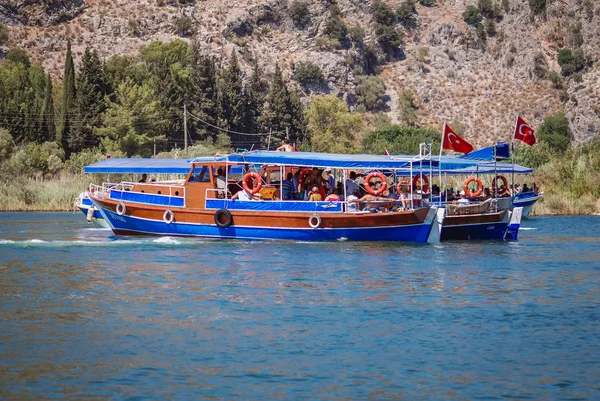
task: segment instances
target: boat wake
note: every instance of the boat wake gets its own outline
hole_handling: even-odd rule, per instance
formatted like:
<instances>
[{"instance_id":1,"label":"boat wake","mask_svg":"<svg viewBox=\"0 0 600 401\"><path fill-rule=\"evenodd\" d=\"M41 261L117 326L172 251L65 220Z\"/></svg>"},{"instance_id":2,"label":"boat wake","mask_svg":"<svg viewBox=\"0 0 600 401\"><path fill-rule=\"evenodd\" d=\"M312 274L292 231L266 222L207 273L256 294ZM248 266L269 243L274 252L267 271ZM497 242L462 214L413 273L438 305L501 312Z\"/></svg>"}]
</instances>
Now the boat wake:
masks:
<instances>
[{"instance_id":1,"label":"boat wake","mask_svg":"<svg viewBox=\"0 0 600 401\"><path fill-rule=\"evenodd\" d=\"M529 227L520 227L519 230L524 231L532 230L536 230L539 228Z\"/></svg>"}]
</instances>

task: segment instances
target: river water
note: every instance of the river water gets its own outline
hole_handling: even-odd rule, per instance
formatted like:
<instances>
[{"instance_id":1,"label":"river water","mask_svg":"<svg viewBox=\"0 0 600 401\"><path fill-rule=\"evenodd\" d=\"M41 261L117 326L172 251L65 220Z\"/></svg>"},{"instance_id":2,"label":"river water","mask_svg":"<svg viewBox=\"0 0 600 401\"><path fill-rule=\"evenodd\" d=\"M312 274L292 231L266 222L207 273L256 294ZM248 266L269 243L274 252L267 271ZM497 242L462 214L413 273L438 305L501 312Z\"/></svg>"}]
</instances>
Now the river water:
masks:
<instances>
[{"instance_id":1,"label":"river water","mask_svg":"<svg viewBox=\"0 0 600 401\"><path fill-rule=\"evenodd\" d=\"M160 400L395 400L469 400L474 399L600 400L600 217L537 217L525 221L517 243L487 243L463 242L422 245L341 242L333 243L247 242L168 238L130 238L113 236L109 230L90 229L81 213L0 213L0 400Z\"/></svg>"}]
</instances>

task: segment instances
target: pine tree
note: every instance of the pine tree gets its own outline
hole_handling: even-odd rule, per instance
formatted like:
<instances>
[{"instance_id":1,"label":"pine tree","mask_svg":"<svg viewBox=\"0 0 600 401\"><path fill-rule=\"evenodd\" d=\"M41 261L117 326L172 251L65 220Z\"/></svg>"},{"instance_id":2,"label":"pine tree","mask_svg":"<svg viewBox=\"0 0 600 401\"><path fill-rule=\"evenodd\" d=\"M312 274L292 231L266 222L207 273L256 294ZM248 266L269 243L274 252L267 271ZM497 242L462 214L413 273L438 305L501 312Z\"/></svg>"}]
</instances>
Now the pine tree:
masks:
<instances>
[{"instance_id":1,"label":"pine tree","mask_svg":"<svg viewBox=\"0 0 600 401\"><path fill-rule=\"evenodd\" d=\"M306 122L302 105L296 92L290 93L285 84L278 64L276 67L266 100L265 109L261 119L266 129L272 133L270 140L271 145L277 144L277 147L288 135L291 142L300 142L304 140L304 136L306 132ZM263 140L263 144L268 143L268 138Z\"/></svg>"},{"instance_id":2,"label":"pine tree","mask_svg":"<svg viewBox=\"0 0 600 401\"><path fill-rule=\"evenodd\" d=\"M262 72L259 67L258 62L254 60L252 68L252 75L244 90L246 102L244 119L242 131L255 134L259 134L261 132L260 121L263 111L265 99L265 83L262 76ZM247 137L247 145L245 146L252 145L249 147L260 145L260 138L256 136Z\"/></svg>"},{"instance_id":3,"label":"pine tree","mask_svg":"<svg viewBox=\"0 0 600 401\"><path fill-rule=\"evenodd\" d=\"M190 87L190 81L187 67L189 60L187 42L176 40L169 43L153 42L142 50L142 56L146 63L148 69L152 76L151 81L155 92L158 98L161 114L164 118L164 133L170 142L183 145L184 140L183 117L184 104L188 102Z\"/></svg>"},{"instance_id":4,"label":"pine tree","mask_svg":"<svg viewBox=\"0 0 600 401\"><path fill-rule=\"evenodd\" d=\"M72 129L71 127L73 118L72 115L76 94L75 81L75 73L73 60L71 50L71 43L69 39L67 42L67 51L65 59L64 75L63 80L63 98L61 108L61 123L59 139L62 147L65 153L66 160L70 157L71 151L69 147L69 140Z\"/></svg>"},{"instance_id":5,"label":"pine tree","mask_svg":"<svg viewBox=\"0 0 600 401\"><path fill-rule=\"evenodd\" d=\"M99 139L94 133L94 129L102 126L102 122L103 114L106 109L105 96L110 93L109 86L109 80L105 66L99 58L97 52L86 48L83 58L81 70L77 81L78 85L77 95L74 103L73 112L74 120L71 126L71 134L69 138L69 146L72 152L78 152L84 149L95 146L99 143Z\"/></svg>"},{"instance_id":6,"label":"pine tree","mask_svg":"<svg viewBox=\"0 0 600 401\"><path fill-rule=\"evenodd\" d=\"M221 77L219 94L222 123L221 125L226 129L230 131L242 132L244 128L245 105L245 96L242 75L236 55L232 52L229 62L229 66L222 71ZM234 147L244 146L246 139L244 135L230 134L231 142Z\"/></svg>"},{"instance_id":7,"label":"pine tree","mask_svg":"<svg viewBox=\"0 0 600 401\"><path fill-rule=\"evenodd\" d=\"M42 109L40 127L41 125L41 142L50 141L55 141L56 139L55 110L54 112L53 89L52 80L49 72L46 77L46 81L44 101Z\"/></svg>"},{"instance_id":8,"label":"pine tree","mask_svg":"<svg viewBox=\"0 0 600 401\"><path fill-rule=\"evenodd\" d=\"M196 116L202 120L212 125L217 125L218 112L217 93L217 69L214 58L210 56L201 54L198 46L195 41L192 47L190 66L191 88L189 96L190 111ZM214 138L217 133L214 129L201 122L196 119L192 118L190 124L197 140L201 138L210 132Z\"/></svg>"}]
</instances>

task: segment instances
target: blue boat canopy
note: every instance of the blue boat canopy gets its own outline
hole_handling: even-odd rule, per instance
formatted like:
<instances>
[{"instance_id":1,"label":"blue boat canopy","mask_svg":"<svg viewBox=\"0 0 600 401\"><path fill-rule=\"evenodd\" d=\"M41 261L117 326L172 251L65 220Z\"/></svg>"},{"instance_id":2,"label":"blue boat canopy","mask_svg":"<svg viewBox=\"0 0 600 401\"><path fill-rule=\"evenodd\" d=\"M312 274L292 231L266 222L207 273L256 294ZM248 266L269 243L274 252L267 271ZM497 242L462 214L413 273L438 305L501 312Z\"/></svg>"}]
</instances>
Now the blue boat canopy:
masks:
<instances>
[{"instance_id":1,"label":"blue boat canopy","mask_svg":"<svg viewBox=\"0 0 600 401\"><path fill-rule=\"evenodd\" d=\"M187 174L191 166L189 161L185 159L149 158L109 158L83 168L85 173L119 173L123 174L128 173L140 174L144 173L149 174Z\"/></svg>"},{"instance_id":2,"label":"blue boat canopy","mask_svg":"<svg viewBox=\"0 0 600 401\"><path fill-rule=\"evenodd\" d=\"M392 156L359 154L338 154L307 152L287 152L265 151L253 151L253 152L234 154L222 157L216 157L212 159L218 162L225 162L242 164L273 165L307 167L351 169L397 169L404 168L409 165L411 160L418 163L418 157L405 155ZM192 161L206 161L205 158L199 158Z\"/></svg>"},{"instance_id":3,"label":"blue boat canopy","mask_svg":"<svg viewBox=\"0 0 600 401\"><path fill-rule=\"evenodd\" d=\"M509 145L503 142L499 142L495 145L491 146L474 151L459 157L462 159L475 160L484 161L505 160L510 157L510 152Z\"/></svg>"}]
</instances>

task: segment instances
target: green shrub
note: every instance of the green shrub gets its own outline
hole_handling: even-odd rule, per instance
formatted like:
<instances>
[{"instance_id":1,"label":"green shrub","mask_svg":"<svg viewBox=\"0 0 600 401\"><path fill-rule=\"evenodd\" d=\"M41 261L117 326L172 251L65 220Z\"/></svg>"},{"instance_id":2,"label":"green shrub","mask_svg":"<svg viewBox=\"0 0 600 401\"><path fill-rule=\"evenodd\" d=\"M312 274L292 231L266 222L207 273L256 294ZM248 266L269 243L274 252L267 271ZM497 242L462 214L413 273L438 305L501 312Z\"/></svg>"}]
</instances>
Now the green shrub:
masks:
<instances>
[{"instance_id":1,"label":"green shrub","mask_svg":"<svg viewBox=\"0 0 600 401\"><path fill-rule=\"evenodd\" d=\"M363 28L361 26L357 25L348 29L348 35L353 42L358 44L363 42L365 36L365 32Z\"/></svg>"},{"instance_id":2,"label":"green shrub","mask_svg":"<svg viewBox=\"0 0 600 401\"><path fill-rule=\"evenodd\" d=\"M20 147L12 156L9 161L13 169L21 174L31 177L37 177L40 173L43 177L47 174L55 174L63 167L64 151L56 142L46 142L40 145L36 143L29 143Z\"/></svg>"},{"instance_id":3,"label":"green shrub","mask_svg":"<svg viewBox=\"0 0 600 401\"><path fill-rule=\"evenodd\" d=\"M372 6L371 11L374 21L378 24L390 26L396 23L396 16L392 10L387 4L380 0L375 0Z\"/></svg>"},{"instance_id":4,"label":"green shrub","mask_svg":"<svg viewBox=\"0 0 600 401\"><path fill-rule=\"evenodd\" d=\"M14 145L15 147L14 141L9 131L3 128L0 128L0 162L4 161L10 157L13 151Z\"/></svg>"},{"instance_id":5,"label":"green shrub","mask_svg":"<svg viewBox=\"0 0 600 401\"><path fill-rule=\"evenodd\" d=\"M481 14L487 18L494 18L494 6L492 0L478 0L477 6L479 9Z\"/></svg>"},{"instance_id":6,"label":"green shrub","mask_svg":"<svg viewBox=\"0 0 600 401\"><path fill-rule=\"evenodd\" d=\"M558 62L561 67L563 76L569 76L575 72L580 71L584 68L586 63L585 56L582 50L577 50L573 52L572 50L567 48L559 50L558 55Z\"/></svg>"},{"instance_id":7,"label":"green shrub","mask_svg":"<svg viewBox=\"0 0 600 401\"><path fill-rule=\"evenodd\" d=\"M546 0L529 0L529 6L532 12L537 15L545 12L546 10Z\"/></svg>"},{"instance_id":8,"label":"green shrub","mask_svg":"<svg viewBox=\"0 0 600 401\"><path fill-rule=\"evenodd\" d=\"M310 12L309 11L308 4L306 1L294 0L289 9L290 16L292 19L295 25L302 28L310 24L311 20Z\"/></svg>"},{"instance_id":9,"label":"green shrub","mask_svg":"<svg viewBox=\"0 0 600 401\"><path fill-rule=\"evenodd\" d=\"M546 143L553 152L564 153L569 148L571 141L571 132L568 119L563 113L556 113L558 114L551 115L545 118L544 121L537 131L537 136L540 141Z\"/></svg>"},{"instance_id":10,"label":"green shrub","mask_svg":"<svg viewBox=\"0 0 600 401\"><path fill-rule=\"evenodd\" d=\"M375 29L376 36L378 41L381 45L384 51L388 54L392 54L398 48L404 44L399 32L392 26L389 26L380 24L376 24Z\"/></svg>"},{"instance_id":11,"label":"green shrub","mask_svg":"<svg viewBox=\"0 0 600 401\"><path fill-rule=\"evenodd\" d=\"M188 36L192 34L193 32L193 24L192 19L188 16L184 15L175 19L174 24L175 31L178 35L183 36Z\"/></svg>"},{"instance_id":12,"label":"green shrub","mask_svg":"<svg viewBox=\"0 0 600 401\"><path fill-rule=\"evenodd\" d=\"M362 147L364 152L378 154L382 154L387 150L392 154L418 154L419 150L419 144L427 141L433 144L433 149L440 147L440 133L432 130L401 125L388 125L374 131L367 133L362 140Z\"/></svg>"},{"instance_id":13,"label":"green shrub","mask_svg":"<svg viewBox=\"0 0 600 401\"><path fill-rule=\"evenodd\" d=\"M100 161L105 159L106 155L102 152L96 149L87 149L78 153L72 154L69 160L66 161L64 165L67 171L75 175L84 173L84 167Z\"/></svg>"},{"instance_id":14,"label":"green shrub","mask_svg":"<svg viewBox=\"0 0 600 401\"><path fill-rule=\"evenodd\" d=\"M405 124L409 126L413 126L417 123L418 119L416 112L417 108L414 102L414 92L409 89L405 89L402 93L399 99L399 120Z\"/></svg>"},{"instance_id":15,"label":"green shrub","mask_svg":"<svg viewBox=\"0 0 600 401\"><path fill-rule=\"evenodd\" d=\"M396 14L398 21L402 24L407 27L412 27L416 25L416 20L415 15L417 12L415 6L414 0L406 0L400 4L396 10Z\"/></svg>"},{"instance_id":16,"label":"green shrub","mask_svg":"<svg viewBox=\"0 0 600 401\"><path fill-rule=\"evenodd\" d=\"M331 38L327 37L319 37L315 39L315 43L318 48L322 50L332 50L339 49L341 46L340 42L336 39Z\"/></svg>"},{"instance_id":17,"label":"green shrub","mask_svg":"<svg viewBox=\"0 0 600 401\"><path fill-rule=\"evenodd\" d=\"M3 46L8 41L9 35L8 29L6 25L0 22L0 46Z\"/></svg>"},{"instance_id":18,"label":"green shrub","mask_svg":"<svg viewBox=\"0 0 600 401\"><path fill-rule=\"evenodd\" d=\"M549 79L553 84L553 85L556 89L560 89L562 86L562 79L561 75L557 72L555 71L551 71L548 77Z\"/></svg>"},{"instance_id":19,"label":"green shrub","mask_svg":"<svg viewBox=\"0 0 600 401\"><path fill-rule=\"evenodd\" d=\"M311 62L300 62L295 64L294 73L297 80L303 85L316 84L324 82L324 77L321 68L317 65Z\"/></svg>"},{"instance_id":20,"label":"green shrub","mask_svg":"<svg viewBox=\"0 0 600 401\"><path fill-rule=\"evenodd\" d=\"M485 30L488 36L493 37L496 35L496 26L493 20L487 20L485 24Z\"/></svg>"},{"instance_id":21,"label":"green shrub","mask_svg":"<svg viewBox=\"0 0 600 401\"><path fill-rule=\"evenodd\" d=\"M479 24L481 20L480 11L478 8L472 5L468 5L466 9L462 16L464 20L467 24L475 26Z\"/></svg>"},{"instance_id":22,"label":"green shrub","mask_svg":"<svg viewBox=\"0 0 600 401\"><path fill-rule=\"evenodd\" d=\"M17 48L11 48L8 52L6 58L10 61L23 64L28 69L31 65L30 59L28 55L23 49Z\"/></svg>"},{"instance_id":23,"label":"green shrub","mask_svg":"<svg viewBox=\"0 0 600 401\"><path fill-rule=\"evenodd\" d=\"M334 15L329 18L325 26L324 32L332 39L336 39L340 44L344 42L346 38L347 32L347 27L345 23L336 15Z\"/></svg>"},{"instance_id":24,"label":"green shrub","mask_svg":"<svg viewBox=\"0 0 600 401\"><path fill-rule=\"evenodd\" d=\"M384 80L376 76L362 76L357 79L358 83L356 87L357 103L369 111L381 109L385 104L385 98L386 86Z\"/></svg>"}]
</instances>

